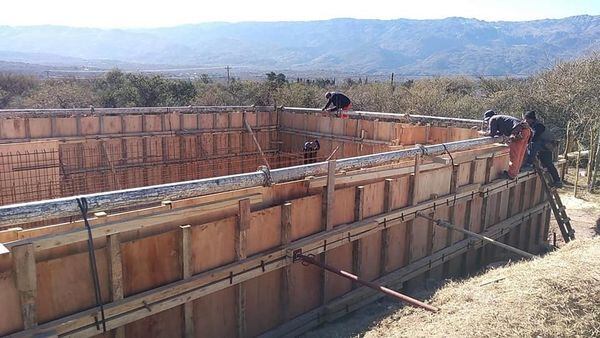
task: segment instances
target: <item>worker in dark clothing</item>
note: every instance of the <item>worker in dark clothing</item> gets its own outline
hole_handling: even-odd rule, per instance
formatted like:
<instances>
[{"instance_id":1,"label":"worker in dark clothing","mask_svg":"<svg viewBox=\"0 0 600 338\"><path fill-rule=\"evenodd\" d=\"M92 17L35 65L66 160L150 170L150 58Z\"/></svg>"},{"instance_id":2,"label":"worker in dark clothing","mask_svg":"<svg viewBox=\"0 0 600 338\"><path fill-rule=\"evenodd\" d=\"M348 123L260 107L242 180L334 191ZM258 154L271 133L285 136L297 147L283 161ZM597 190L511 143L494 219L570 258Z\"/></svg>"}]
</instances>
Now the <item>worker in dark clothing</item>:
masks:
<instances>
[{"instance_id":1,"label":"worker in dark clothing","mask_svg":"<svg viewBox=\"0 0 600 338\"><path fill-rule=\"evenodd\" d=\"M305 142L303 147L304 155L304 164L315 163L317 160L317 154L319 149L320 151L320 146L319 141L315 139L314 141L309 141Z\"/></svg>"},{"instance_id":2,"label":"worker in dark clothing","mask_svg":"<svg viewBox=\"0 0 600 338\"><path fill-rule=\"evenodd\" d=\"M322 111L329 111L331 112L339 110L346 111L351 110L352 106L351 100L345 95L341 93L337 92L327 92L325 96L328 100L327 104L322 109ZM331 104L332 107L328 109Z\"/></svg>"},{"instance_id":3,"label":"worker in dark clothing","mask_svg":"<svg viewBox=\"0 0 600 338\"><path fill-rule=\"evenodd\" d=\"M527 157L523 166L524 169L529 169L533 168L533 163L536 157L540 160L541 165L549 172L553 180L553 187L562 187L562 182L553 161L553 149L555 140L553 138L542 123L537 120L535 111L528 111L524 113L523 117L533 131L533 135L529 144L528 147Z\"/></svg>"},{"instance_id":4,"label":"worker in dark clothing","mask_svg":"<svg viewBox=\"0 0 600 338\"><path fill-rule=\"evenodd\" d=\"M517 176L522 166L529 141L531 137L531 130L526 122L520 120L514 117L505 115L498 115L492 110L487 110L484 115L484 122L488 123L488 132L480 132L480 134L488 136L503 136L508 137L507 142L509 146L509 166L508 171L504 171L505 178L513 179Z\"/></svg>"}]
</instances>

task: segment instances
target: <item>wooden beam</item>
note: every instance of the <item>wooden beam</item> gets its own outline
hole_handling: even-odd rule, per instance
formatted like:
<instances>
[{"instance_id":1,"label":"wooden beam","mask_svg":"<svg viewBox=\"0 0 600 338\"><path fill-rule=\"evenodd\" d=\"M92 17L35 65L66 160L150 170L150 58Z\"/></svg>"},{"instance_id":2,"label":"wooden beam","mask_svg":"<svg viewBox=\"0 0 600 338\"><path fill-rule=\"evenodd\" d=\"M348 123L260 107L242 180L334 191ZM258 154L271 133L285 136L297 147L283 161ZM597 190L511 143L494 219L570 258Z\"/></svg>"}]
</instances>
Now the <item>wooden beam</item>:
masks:
<instances>
[{"instance_id":1,"label":"wooden beam","mask_svg":"<svg viewBox=\"0 0 600 338\"><path fill-rule=\"evenodd\" d=\"M92 234L93 238L100 238L112 234L125 232L160 225L181 223L182 219L188 219L191 217L199 217L206 213L227 208L235 208L238 204L239 198L249 199L251 203L258 203L262 202L262 193L251 194L251 195L232 197L219 201L203 203L190 207L173 209L167 212L147 215L137 218L120 221L110 222L92 228ZM83 228L64 233L44 236L6 243L7 248L29 242L34 243L35 250L43 250L87 240L87 230Z\"/></svg>"},{"instance_id":2,"label":"wooden beam","mask_svg":"<svg viewBox=\"0 0 600 338\"><path fill-rule=\"evenodd\" d=\"M490 201L488 196L484 196L483 199L482 206L480 210L480 216L481 228L483 232L487 227L488 218L487 215L489 211L489 207L488 205ZM486 184L490 183L491 179L491 170L493 166L494 156L490 158L485 158L485 174L484 183ZM484 263L488 255L488 251L493 249L486 246L478 250L477 256L479 261L478 266Z\"/></svg>"},{"instance_id":3,"label":"wooden beam","mask_svg":"<svg viewBox=\"0 0 600 338\"><path fill-rule=\"evenodd\" d=\"M352 256L352 270L354 274L360 277L361 275L362 246L362 239L357 240L353 241ZM364 186L358 186L355 190L355 198L354 217L355 221L362 221L364 217ZM352 287L353 288L360 286L353 282Z\"/></svg>"},{"instance_id":4,"label":"wooden beam","mask_svg":"<svg viewBox=\"0 0 600 338\"><path fill-rule=\"evenodd\" d=\"M23 325L25 330L33 328L37 325L37 310L36 306L37 288L37 281L35 255L33 244L23 244L11 249L13 257L13 268L15 280L15 285L19 295Z\"/></svg>"},{"instance_id":5,"label":"wooden beam","mask_svg":"<svg viewBox=\"0 0 600 338\"><path fill-rule=\"evenodd\" d=\"M287 128L281 128L279 131L283 133L302 136L314 138L315 137L324 138L341 142L352 143L358 143L361 147L363 144L376 145L392 145L392 143L388 141L382 141L371 139L366 139L366 132L363 130L360 131L360 137L356 137L336 135L326 134L327 133L311 132Z\"/></svg>"},{"instance_id":6,"label":"wooden beam","mask_svg":"<svg viewBox=\"0 0 600 338\"><path fill-rule=\"evenodd\" d=\"M410 180L409 205L414 206L418 204L417 200L419 184L419 179L421 171L421 155L416 155L414 159L413 173ZM406 223L405 244L405 260L404 265L408 264L413 260L412 243L413 230L414 226L414 220L412 219Z\"/></svg>"},{"instance_id":7,"label":"wooden beam","mask_svg":"<svg viewBox=\"0 0 600 338\"><path fill-rule=\"evenodd\" d=\"M335 194L335 174L336 160L328 160L327 186L322 190L322 229L326 231L332 230L334 225L333 222L334 198ZM329 274L323 269L321 269L321 292L320 296L321 300L321 304L325 304L327 300L326 290L329 278ZM320 257L321 263L327 264L326 251Z\"/></svg>"},{"instance_id":8,"label":"wooden beam","mask_svg":"<svg viewBox=\"0 0 600 338\"><path fill-rule=\"evenodd\" d=\"M459 185L458 175L460 166L455 164L452 168L450 188L450 193L454 194L457 192ZM447 277L450 272L450 262L449 260L444 263L442 270L442 276ZM447 231L446 236L446 244L445 242L446 247L451 246L453 241L453 234L451 231ZM450 223L455 223L455 208L449 208L449 216L448 216Z\"/></svg>"},{"instance_id":9,"label":"wooden beam","mask_svg":"<svg viewBox=\"0 0 600 338\"><path fill-rule=\"evenodd\" d=\"M108 267L110 287L110 298L112 302L120 300L124 298L123 283L123 277L122 258L120 244L119 234L114 234L107 236L106 248L108 255ZM119 327L114 330L114 338L125 338L125 332L124 327Z\"/></svg>"},{"instance_id":10,"label":"wooden beam","mask_svg":"<svg viewBox=\"0 0 600 338\"><path fill-rule=\"evenodd\" d=\"M381 253L380 266L380 275L384 275L388 271L389 263L389 249L390 237L389 228L385 227L382 231ZM388 213L392 211L392 185L395 181L392 179L386 179L384 185L384 212Z\"/></svg>"},{"instance_id":11,"label":"wooden beam","mask_svg":"<svg viewBox=\"0 0 600 338\"><path fill-rule=\"evenodd\" d=\"M328 167L327 182L326 189L323 190L322 206L322 222L324 230L329 230L333 229L333 210L335 190L335 173L336 161L331 159L328 163Z\"/></svg>"},{"instance_id":12,"label":"wooden beam","mask_svg":"<svg viewBox=\"0 0 600 338\"><path fill-rule=\"evenodd\" d=\"M191 277L193 273L192 268L192 252L191 229L191 225L180 226L181 232L180 252L181 256L182 278L187 279ZM187 338L195 337L194 319L193 310L193 302L189 301L184 304L183 312L184 314L184 336Z\"/></svg>"},{"instance_id":13,"label":"wooden beam","mask_svg":"<svg viewBox=\"0 0 600 338\"><path fill-rule=\"evenodd\" d=\"M290 319L290 306L291 266L287 265L282 269L281 308L281 320L284 322ZM289 245L291 241L292 219L292 202L287 202L282 205L281 214L281 224L282 228L281 235L281 242L283 246Z\"/></svg>"},{"instance_id":14,"label":"wooden beam","mask_svg":"<svg viewBox=\"0 0 600 338\"><path fill-rule=\"evenodd\" d=\"M341 188L354 185L363 185L369 182L389 178L399 177L414 172L414 165L407 165L408 162L401 163L372 168L368 168L347 172L341 175L336 175L336 187ZM485 157L485 152L494 151L506 151L506 146L493 146L495 147L484 149L479 149L462 153L457 153L453 155L455 165L461 163L470 162L477 157ZM326 186L326 176L310 178L309 183L309 188L320 188ZM448 164L432 163L420 164L420 171L424 172L441 168L448 166Z\"/></svg>"},{"instance_id":15,"label":"wooden beam","mask_svg":"<svg viewBox=\"0 0 600 338\"><path fill-rule=\"evenodd\" d=\"M236 236L236 259L239 261L243 260L247 258L247 232L250 227L251 218L250 201L249 199L243 199L239 201L238 218ZM238 338L246 337L246 293L243 283L239 283L236 287L236 321Z\"/></svg>"}]
</instances>

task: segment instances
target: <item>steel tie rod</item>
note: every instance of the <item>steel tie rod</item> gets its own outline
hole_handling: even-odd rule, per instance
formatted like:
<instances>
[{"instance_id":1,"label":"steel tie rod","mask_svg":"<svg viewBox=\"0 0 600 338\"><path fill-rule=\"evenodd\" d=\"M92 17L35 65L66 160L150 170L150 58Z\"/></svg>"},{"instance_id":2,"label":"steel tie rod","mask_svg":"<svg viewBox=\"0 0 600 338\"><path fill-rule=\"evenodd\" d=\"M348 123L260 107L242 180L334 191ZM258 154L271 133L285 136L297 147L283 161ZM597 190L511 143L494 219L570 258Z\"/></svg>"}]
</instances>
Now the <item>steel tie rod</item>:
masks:
<instances>
[{"instance_id":1,"label":"steel tie rod","mask_svg":"<svg viewBox=\"0 0 600 338\"><path fill-rule=\"evenodd\" d=\"M435 219L421 213L417 213L417 216L427 219L431 221L435 224L442 227L462 233L467 235L481 240L485 242L505 249L526 258L531 259L537 257L537 256L503 243L497 241L493 239L483 235L467 230L463 228L459 228L452 224L448 222L441 219Z\"/></svg>"},{"instance_id":2,"label":"steel tie rod","mask_svg":"<svg viewBox=\"0 0 600 338\"><path fill-rule=\"evenodd\" d=\"M325 270L363 285L392 297L416 307L419 307L432 312L438 312L439 308L432 306L386 287L367 281L361 279L357 276L346 271L342 270L336 268L318 261L311 256L301 254L297 252L294 256L294 260L299 260L305 263L312 264L320 267Z\"/></svg>"}]
</instances>

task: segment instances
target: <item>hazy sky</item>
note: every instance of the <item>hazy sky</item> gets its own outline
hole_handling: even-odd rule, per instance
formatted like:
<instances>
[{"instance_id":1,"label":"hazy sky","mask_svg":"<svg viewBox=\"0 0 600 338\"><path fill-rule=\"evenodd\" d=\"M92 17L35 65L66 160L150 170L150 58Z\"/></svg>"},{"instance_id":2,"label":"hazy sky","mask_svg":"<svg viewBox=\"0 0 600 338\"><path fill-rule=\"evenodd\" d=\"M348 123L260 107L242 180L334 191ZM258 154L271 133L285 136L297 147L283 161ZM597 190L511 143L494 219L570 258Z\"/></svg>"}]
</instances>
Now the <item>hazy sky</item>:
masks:
<instances>
[{"instance_id":1,"label":"hazy sky","mask_svg":"<svg viewBox=\"0 0 600 338\"><path fill-rule=\"evenodd\" d=\"M489 21L494 20L526 20L548 18L560 18L580 14L600 15L600 0L402 0L186 0L165 0L161 1L149 0L0 0L0 25L32 25L49 24L92 27L154 27L213 21L255 21L318 20L343 17L386 19L402 18L429 19L443 18L453 16L476 18Z\"/></svg>"}]
</instances>

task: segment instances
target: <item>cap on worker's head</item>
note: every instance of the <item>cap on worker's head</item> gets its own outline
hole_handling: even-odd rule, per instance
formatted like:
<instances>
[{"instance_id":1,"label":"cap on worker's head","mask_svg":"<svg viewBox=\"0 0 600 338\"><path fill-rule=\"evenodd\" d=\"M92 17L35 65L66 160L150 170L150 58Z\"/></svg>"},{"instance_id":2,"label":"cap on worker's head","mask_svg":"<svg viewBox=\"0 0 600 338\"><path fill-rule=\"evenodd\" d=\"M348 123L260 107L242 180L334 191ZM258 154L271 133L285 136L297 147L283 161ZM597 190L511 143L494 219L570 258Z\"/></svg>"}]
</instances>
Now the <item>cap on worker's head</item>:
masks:
<instances>
[{"instance_id":1,"label":"cap on worker's head","mask_svg":"<svg viewBox=\"0 0 600 338\"><path fill-rule=\"evenodd\" d=\"M526 111L524 114L524 118L527 119L537 120L536 119L536 115L535 111Z\"/></svg>"},{"instance_id":2,"label":"cap on worker's head","mask_svg":"<svg viewBox=\"0 0 600 338\"><path fill-rule=\"evenodd\" d=\"M327 92L325 96L328 100L332 94L330 93L332 92Z\"/></svg>"},{"instance_id":3,"label":"cap on worker's head","mask_svg":"<svg viewBox=\"0 0 600 338\"><path fill-rule=\"evenodd\" d=\"M484 121L485 121L489 120L492 116L496 115L496 112L492 110L489 110L484 113Z\"/></svg>"}]
</instances>

